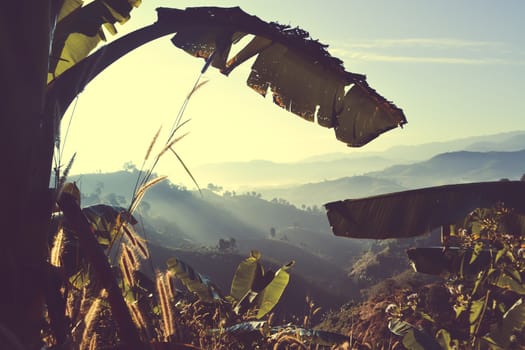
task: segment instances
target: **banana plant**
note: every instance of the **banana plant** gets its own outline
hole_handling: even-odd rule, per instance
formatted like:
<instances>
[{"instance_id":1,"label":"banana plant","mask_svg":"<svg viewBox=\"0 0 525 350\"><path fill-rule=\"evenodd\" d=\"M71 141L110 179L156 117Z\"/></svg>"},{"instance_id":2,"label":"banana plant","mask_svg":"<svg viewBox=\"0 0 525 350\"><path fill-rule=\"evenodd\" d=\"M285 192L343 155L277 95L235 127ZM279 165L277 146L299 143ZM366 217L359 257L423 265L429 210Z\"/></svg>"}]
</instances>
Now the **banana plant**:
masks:
<instances>
[{"instance_id":1,"label":"banana plant","mask_svg":"<svg viewBox=\"0 0 525 350\"><path fill-rule=\"evenodd\" d=\"M255 318L260 319L274 308L280 299L289 281L289 275L288 270L296 263L293 261L289 262L274 272L270 270L265 272L263 267L260 262L261 253L255 250L250 253L250 256L240 263L234 275L231 287L230 296L234 306L234 311L238 314L243 314L250 309L255 308Z\"/></svg>"},{"instance_id":2,"label":"banana plant","mask_svg":"<svg viewBox=\"0 0 525 350\"><path fill-rule=\"evenodd\" d=\"M27 266L41 266L45 259L47 241L42 233L48 225L51 208L48 188L54 148L60 136L59 127L64 113L75 97L104 69L127 53L145 43L168 34L179 33L178 44L198 46L203 43L202 36L210 38L209 45L202 46L206 60L217 67L240 34L254 34L256 40L236 56L236 63L258 54L256 70L249 83L261 93L267 86L279 105L310 120L317 120L320 125L335 129L337 138L353 146L360 146L389 130L407 123L402 111L369 87L364 76L345 71L340 61L330 56L323 45L309 38L303 30L266 23L237 9L206 8L183 10L159 9L157 22L110 43L91 53L104 36L102 26L110 33L116 33L114 23L125 23L138 0L96 0L85 3L79 0L36 1L22 0L5 4L0 12L3 40L0 55L4 63L1 75L5 87L0 107L5 135L6 162L15 170L2 173L3 183L10 184L3 194L12 201L0 217L6 226L2 237L6 247L24 247L7 250L0 258L0 266L16 266L5 275L7 289L0 295L4 301L0 318L28 348L39 342L43 293L41 268L28 270ZM24 217L29 211L33 220L11 220ZM237 66L233 63L224 66L225 73ZM25 287L24 298L16 298ZM346 95L344 87L351 87ZM211 51L216 52L211 60Z\"/></svg>"},{"instance_id":3,"label":"banana plant","mask_svg":"<svg viewBox=\"0 0 525 350\"><path fill-rule=\"evenodd\" d=\"M195 271L191 266L175 257L170 258L167 262L168 269L188 290L196 295L201 301L209 303L226 302L231 304L234 312L239 315L245 315L260 319L271 311L279 301L289 281L289 270L294 265L294 261L289 262L274 272L270 270L265 272L260 260L262 254L257 251L252 251L249 257L239 264L232 280L230 296L225 296L209 278Z\"/></svg>"}]
</instances>

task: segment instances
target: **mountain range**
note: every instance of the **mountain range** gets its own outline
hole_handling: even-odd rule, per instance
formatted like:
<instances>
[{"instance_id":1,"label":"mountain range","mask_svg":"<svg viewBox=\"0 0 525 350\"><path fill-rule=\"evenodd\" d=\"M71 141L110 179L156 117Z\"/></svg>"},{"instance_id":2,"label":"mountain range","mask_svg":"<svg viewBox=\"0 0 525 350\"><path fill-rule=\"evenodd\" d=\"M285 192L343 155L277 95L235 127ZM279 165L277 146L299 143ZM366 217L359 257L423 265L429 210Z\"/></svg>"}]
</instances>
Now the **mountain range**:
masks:
<instances>
[{"instance_id":1,"label":"mountain range","mask_svg":"<svg viewBox=\"0 0 525 350\"><path fill-rule=\"evenodd\" d=\"M294 186L277 188L256 188L266 198L282 197L297 205L321 205L328 202L350 198L358 198L410 189L458 183L493 181L504 179L519 180L525 172L525 150L520 151L484 152L461 151L439 154L425 161L391 166L380 171L370 172L360 176L346 177L330 181L316 182Z\"/></svg>"},{"instance_id":2,"label":"mountain range","mask_svg":"<svg viewBox=\"0 0 525 350\"><path fill-rule=\"evenodd\" d=\"M480 152L498 151L502 152L517 151L525 149L525 131L516 131L491 135L471 137L455 140L415 145L407 145L395 146L380 152L364 152L360 150L350 149L344 153L333 153L309 157L298 162L278 163L266 160L255 160L243 162L231 162L207 164L195 167L192 171L200 183L214 183L229 189L248 191L255 189L271 187L288 187L300 184L333 180L380 171L390 166L425 161L439 154L463 151Z\"/></svg>"}]
</instances>

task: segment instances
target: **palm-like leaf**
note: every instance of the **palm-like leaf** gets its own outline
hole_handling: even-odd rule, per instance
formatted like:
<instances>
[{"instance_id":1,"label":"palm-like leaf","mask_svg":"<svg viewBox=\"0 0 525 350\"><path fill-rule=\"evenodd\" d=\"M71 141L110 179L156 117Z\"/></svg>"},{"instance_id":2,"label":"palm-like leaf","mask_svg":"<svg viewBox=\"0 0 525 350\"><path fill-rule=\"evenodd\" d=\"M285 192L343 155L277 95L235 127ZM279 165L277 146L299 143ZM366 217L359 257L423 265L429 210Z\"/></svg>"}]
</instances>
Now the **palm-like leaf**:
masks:
<instances>
[{"instance_id":1,"label":"palm-like leaf","mask_svg":"<svg viewBox=\"0 0 525 350\"><path fill-rule=\"evenodd\" d=\"M272 310L276 305L279 301L282 295L288 284L290 277L288 270L295 264L295 261L291 261L289 264L283 265L280 269L276 271L271 281L262 291L255 300L258 307L256 316L257 320L261 318Z\"/></svg>"},{"instance_id":2,"label":"palm-like leaf","mask_svg":"<svg viewBox=\"0 0 525 350\"><path fill-rule=\"evenodd\" d=\"M276 104L310 121L316 120L322 126L335 129L336 137L351 146L362 146L384 132L407 122L401 110L386 100L368 86L365 76L345 71L340 60L331 56L326 50L327 46L309 38L309 34L304 30L274 23L267 23L254 16L250 16L239 8L209 8L189 8L184 11L162 8L158 10L160 23L177 23L179 30L171 41L178 47L197 57L204 58L226 75L248 59L257 56L248 80L248 85L264 97L270 91ZM228 58L232 45L247 34L251 34L255 37L233 57ZM345 86L351 87L345 95Z\"/></svg>"},{"instance_id":3,"label":"palm-like leaf","mask_svg":"<svg viewBox=\"0 0 525 350\"><path fill-rule=\"evenodd\" d=\"M118 22L122 24L129 19L131 10L139 4L141 0L96 0L83 7L83 0L65 0L58 15L56 28L54 32L49 68L48 78L48 82L54 79L66 70L70 68L89 55L90 52L102 41L106 40L102 27L104 27L112 34L117 33L113 23Z\"/></svg>"},{"instance_id":4,"label":"palm-like leaf","mask_svg":"<svg viewBox=\"0 0 525 350\"><path fill-rule=\"evenodd\" d=\"M230 295L238 302L251 288L255 279L258 274L257 271L261 271L262 267L259 262L261 257L261 253L257 251L252 251L249 257L247 258L239 264L232 281ZM262 272L259 272L259 275L262 275Z\"/></svg>"},{"instance_id":5,"label":"palm-like leaf","mask_svg":"<svg viewBox=\"0 0 525 350\"><path fill-rule=\"evenodd\" d=\"M477 208L490 208L499 202L503 202L506 207L514 209L516 213L525 214L525 182L516 181L492 182L441 186L382 195L360 199L339 201L325 204L329 221L335 235L356 238L364 238L377 239L410 237L419 235L429 232L434 228L455 223L462 219L470 212Z\"/></svg>"},{"instance_id":6,"label":"palm-like leaf","mask_svg":"<svg viewBox=\"0 0 525 350\"><path fill-rule=\"evenodd\" d=\"M224 299L218 287L213 284L208 277L202 275L196 271L190 266L184 262L172 256L166 263L169 271L173 273L175 277L179 279L189 291L196 294L200 300L211 303L214 302L218 302Z\"/></svg>"}]
</instances>

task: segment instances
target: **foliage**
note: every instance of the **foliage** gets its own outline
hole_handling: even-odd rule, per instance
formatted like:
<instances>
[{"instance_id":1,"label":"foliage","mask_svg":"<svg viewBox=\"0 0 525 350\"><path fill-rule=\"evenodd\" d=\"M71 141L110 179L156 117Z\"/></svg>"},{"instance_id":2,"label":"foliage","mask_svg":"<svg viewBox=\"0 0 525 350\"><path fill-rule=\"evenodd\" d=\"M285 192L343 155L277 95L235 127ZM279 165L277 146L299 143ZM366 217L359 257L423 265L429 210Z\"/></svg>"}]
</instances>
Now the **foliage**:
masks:
<instances>
[{"instance_id":1,"label":"foliage","mask_svg":"<svg viewBox=\"0 0 525 350\"><path fill-rule=\"evenodd\" d=\"M294 265L293 261L283 266L275 272L270 271L264 272L264 268L260 263L261 254L257 251L252 251L249 257L240 263L234 275L231 287L231 292L228 297L224 297L222 292L206 277L195 271L193 268L177 258L172 258L167 261L168 269L188 290L196 295L200 301L210 303L231 303L230 309L236 314L247 318L253 318L260 319L271 311L278 302L289 281L289 275L287 271Z\"/></svg>"},{"instance_id":2,"label":"foliage","mask_svg":"<svg viewBox=\"0 0 525 350\"><path fill-rule=\"evenodd\" d=\"M504 228L514 213L500 204L491 209L478 209L472 212L465 221L464 228L456 230L446 242L454 247L445 246L442 251L453 250L454 264L449 264L446 270L438 271L445 274L446 280L443 284L435 285L425 296L413 294L403 302L393 305L388 312L391 320L397 327L411 323L404 331L394 333L403 336L403 342L408 349L430 348L422 343L432 343L433 347L447 349L455 348L468 349L503 349L518 348L525 344L522 332L525 322L525 309L523 302L525 287L522 279L525 275L525 241L522 235L515 235ZM476 268L470 268L478 264Z\"/></svg>"},{"instance_id":3,"label":"foliage","mask_svg":"<svg viewBox=\"0 0 525 350\"><path fill-rule=\"evenodd\" d=\"M173 257L167 261L168 272L158 271L154 281L139 270L143 260L149 258L144 242L132 228L138 222L123 208L97 204L83 210L101 249L105 252L109 261L114 265L113 272L134 324L140 334L141 341L154 349L172 346L183 349L198 348L230 349L234 348L249 349L254 347L269 348L276 344L314 344L330 346L348 341L347 337L335 333L310 329L306 323L302 327L290 324L278 326L271 324L271 317L262 320L278 302L289 280L288 270L293 266L293 261L283 266L275 272L265 271L259 261L262 254L254 251L239 265L233 279L231 295L227 297L207 278L179 259ZM101 346L118 346L119 338L116 333L115 315L105 289L99 284L97 275L93 274L88 260L82 258L82 248L75 259L66 258L71 251L82 247L75 243L76 248L71 249L72 242L76 242L76 232L69 227L67 220L60 223L53 247L52 260L59 270L69 271L69 281L58 282L54 302L49 302L49 326L44 335L45 343L58 345L67 342L80 349L97 349ZM310 302L312 316L320 310ZM187 288L190 293L177 289L177 283ZM66 188L75 189L74 185L67 184Z\"/></svg>"},{"instance_id":4,"label":"foliage","mask_svg":"<svg viewBox=\"0 0 525 350\"><path fill-rule=\"evenodd\" d=\"M130 13L132 9L140 4L141 0L96 0L82 7L84 1L74 0L65 0L62 5L58 14L57 22L53 38L53 43L50 55L50 60L48 78L48 82L53 80L65 71L86 57L101 41L105 41L106 37L102 28L105 28L109 33L114 34L118 33L114 25L117 21L121 24L125 23L130 17Z\"/></svg>"}]
</instances>

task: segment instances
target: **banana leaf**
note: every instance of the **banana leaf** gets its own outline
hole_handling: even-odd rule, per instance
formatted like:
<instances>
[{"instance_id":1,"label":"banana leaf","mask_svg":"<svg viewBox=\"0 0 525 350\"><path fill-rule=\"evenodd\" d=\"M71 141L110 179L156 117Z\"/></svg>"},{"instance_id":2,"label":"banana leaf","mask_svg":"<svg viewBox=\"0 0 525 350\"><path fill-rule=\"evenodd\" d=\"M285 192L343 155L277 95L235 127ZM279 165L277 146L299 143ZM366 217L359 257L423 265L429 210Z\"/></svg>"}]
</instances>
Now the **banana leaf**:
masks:
<instances>
[{"instance_id":1,"label":"banana leaf","mask_svg":"<svg viewBox=\"0 0 525 350\"><path fill-rule=\"evenodd\" d=\"M184 262L172 256L167 262L168 270L174 274L190 292L196 294L201 301L210 303L223 301L225 299L217 286L213 284L209 278L197 272L190 266Z\"/></svg>"},{"instance_id":2,"label":"banana leaf","mask_svg":"<svg viewBox=\"0 0 525 350\"><path fill-rule=\"evenodd\" d=\"M116 34L116 29L114 25L118 21L121 25L129 19L131 10L140 4L140 0L95 0L83 7L83 0L64 0L57 19L57 24L54 32L50 58L48 78L48 83L83 59L102 41L106 40L103 27L112 34Z\"/></svg>"},{"instance_id":3,"label":"banana leaf","mask_svg":"<svg viewBox=\"0 0 525 350\"><path fill-rule=\"evenodd\" d=\"M407 334L403 337L402 342L406 349L413 350L443 350L439 343L432 337L425 332L414 328L409 330Z\"/></svg>"},{"instance_id":4,"label":"banana leaf","mask_svg":"<svg viewBox=\"0 0 525 350\"><path fill-rule=\"evenodd\" d=\"M256 299L256 303L258 307L256 318L259 319L265 315L272 310L279 301L289 281L290 277L288 271L295 263L295 261L291 261L291 262L287 264L282 266L279 270L277 270L271 281L258 295Z\"/></svg>"},{"instance_id":5,"label":"banana leaf","mask_svg":"<svg viewBox=\"0 0 525 350\"><path fill-rule=\"evenodd\" d=\"M248 289L247 288L243 296L238 300L234 298L234 304L233 311L239 315L244 314L254 306L260 307L258 296L261 292L270 284L275 276L275 274L273 271L269 270L265 272L263 267L257 262L255 266L254 274ZM249 285L244 285L243 288L247 287Z\"/></svg>"},{"instance_id":6,"label":"banana leaf","mask_svg":"<svg viewBox=\"0 0 525 350\"><path fill-rule=\"evenodd\" d=\"M329 222L335 235L357 238L379 239L412 237L431 232L433 229L460 221L470 212L477 208L492 208L496 203L501 202L508 208L514 209L517 214L525 214L525 182L519 181L503 181L499 182L487 182L449 185L406 191L359 199L349 199L325 204ZM525 227L519 224L520 233L525 234ZM516 220L520 224L524 220Z\"/></svg>"},{"instance_id":7,"label":"banana leaf","mask_svg":"<svg viewBox=\"0 0 525 350\"><path fill-rule=\"evenodd\" d=\"M263 273L262 267L259 262L261 256L260 252L256 251L252 251L249 257L240 263L235 273L232 281L230 294L237 302L241 300L244 295L250 290L257 275L262 275Z\"/></svg>"},{"instance_id":8,"label":"banana leaf","mask_svg":"<svg viewBox=\"0 0 525 350\"><path fill-rule=\"evenodd\" d=\"M388 323L388 329L394 334L399 336L403 336L407 334L409 330L415 328L414 325L411 324L398 318L392 318Z\"/></svg>"},{"instance_id":9,"label":"banana leaf","mask_svg":"<svg viewBox=\"0 0 525 350\"><path fill-rule=\"evenodd\" d=\"M310 38L309 33L301 29L275 23L267 23L254 16L249 15L237 7L231 8L203 7L183 10L162 8L158 9L159 22L177 23L179 29L172 40L173 44L194 56L203 58L226 75L230 74L234 69L252 57L257 57L247 81L247 85L263 96L271 92L275 104L311 122L317 121L320 126L335 129L336 138L351 146L358 147L364 145L384 132L406 123L406 119L401 109L381 96L366 83L366 76L345 71L341 61L331 56L324 45ZM236 54L232 57L228 58L232 45L248 34L253 35L253 39ZM350 88L345 95L345 87Z\"/></svg>"}]
</instances>

